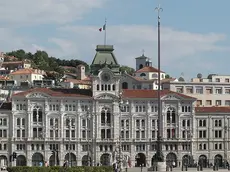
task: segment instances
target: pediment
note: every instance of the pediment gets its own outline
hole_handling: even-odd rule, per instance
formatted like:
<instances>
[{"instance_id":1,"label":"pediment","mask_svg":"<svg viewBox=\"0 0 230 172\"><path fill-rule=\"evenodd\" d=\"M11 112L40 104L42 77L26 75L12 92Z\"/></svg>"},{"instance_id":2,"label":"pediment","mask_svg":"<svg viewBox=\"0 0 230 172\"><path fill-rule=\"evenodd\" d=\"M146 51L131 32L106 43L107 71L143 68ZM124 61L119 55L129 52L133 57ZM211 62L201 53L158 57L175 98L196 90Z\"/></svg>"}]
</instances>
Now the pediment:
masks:
<instances>
[{"instance_id":1,"label":"pediment","mask_svg":"<svg viewBox=\"0 0 230 172\"><path fill-rule=\"evenodd\" d=\"M48 98L49 96L49 95L39 92L34 92L29 94L25 97L30 98Z\"/></svg>"},{"instance_id":2,"label":"pediment","mask_svg":"<svg viewBox=\"0 0 230 172\"><path fill-rule=\"evenodd\" d=\"M183 98L177 95L173 94L169 94L162 97L163 100L179 100L183 99Z\"/></svg>"},{"instance_id":3,"label":"pediment","mask_svg":"<svg viewBox=\"0 0 230 172\"><path fill-rule=\"evenodd\" d=\"M110 94L101 94L95 97L96 99L105 100L113 100L118 98L114 95Z\"/></svg>"}]
</instances>

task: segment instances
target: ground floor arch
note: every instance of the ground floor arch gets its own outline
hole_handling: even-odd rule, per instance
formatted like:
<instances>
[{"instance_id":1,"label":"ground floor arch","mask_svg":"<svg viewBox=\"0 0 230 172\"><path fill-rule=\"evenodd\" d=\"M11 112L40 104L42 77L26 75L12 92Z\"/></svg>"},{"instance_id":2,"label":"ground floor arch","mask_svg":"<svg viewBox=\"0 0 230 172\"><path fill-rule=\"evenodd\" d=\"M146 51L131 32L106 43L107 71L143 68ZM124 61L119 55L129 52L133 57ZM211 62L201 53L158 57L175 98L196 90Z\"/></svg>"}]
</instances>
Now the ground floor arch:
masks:
<instances>
[{"instance_id":1,"label":"ground floor arch","mask_svg":"<svg viewBox=\"0 0 230 172\"><path fill-rule=\"evenodd\" d=\"M72 153L69 153L65 155L65 159L66 161L67 159L69 166L76 166L77 165L76 156L76 155Z\"/></svg>"},{"instance_id":2,"label":"ground floor arch","mask_svg":"<svg viewBox=\"0 0 230 172\"><path fill-rule=\"evenodd\" d=\"M32 166L39 166L44 164L44 158L42 154L38 152L36 154L35 152L32 156Z\"/></svg>"},{"instance_id":3,"label":"ground floor arch","mask_svg":"<svg viewBox=\"0 0 230 172\"><path fill-rule=\"evenodd\" d=\"M177 155L175 153L171 152L172 153L168 153L166 157L166 164L169 166L177 167L178 166L177 161Z\"/></svg>"},{"instance_id":4,"label":"ground floor arch","mask_svg":"<svg viewBox=\"0 0 230 172\"><path fill-rule=\"evenodd\" d=\"M84 155L82 158L82 166L90 166L91 164L91 157L88 155Z\"/></svg>"},{"instance_id":5,"label":"ground floor arch","mask_svg":"<svg viewBox=\"0 0 230 172\"><path fill-rule=\"evenodd\" d=\"M219 154L217 154L216 156L215 154L214 160L214 164L220 167L224 166L223 165L223 156Z\"/></svg>"},{"instance_id":6,"label":"ground floor arch","mask_svg":"<svg viewBox=\"0 0 230 172\"><path fill-rule=\"evenodd\" d=\"M111 165L111 158L110 154L106 153L102 154L100 158L100 162L102 166L107 166Z\"/></svg>"},{"instance_id":7,"label":"ground floor arch","mask_svg":"<svg viewBox=\"0 0 230 172\"><path fill-rule=\"evenodd\" d=\"M182 165L187 166L192 166L193 164L193 160L192 156L188 155L184 155L182 158Z\"/></svg>"},{"instance_id":8,"label":"ground floor arch","mask_svg":"<svg viewBox=\"0 0 230 172\"><path fill-rule=\"evenodd\" d=\"M7 166L8 162L7 164L8 160L7 162L7 157L5 155L1 155L0 158L0 165L3 166Z\"/></svg>"},{"instance_id":9,"label":"ground floor arch","mask_svg":"<svg viewBox=\"0 0 230 172\"><path fill-rule=\"evenodd\" d=\"M51 155L49 159L49 166L55 166L55 162L56 160L54 155Z\"/></svg>"},{"instance_id":10,"label":"ground floor arch","mask_svg":"<svg viewBox=\"0 0 230 172\"><path fill-rule=\"evenodd\" d=\"M27 164L26 157L23 155L19 155L16 160L16 166L26 166Z\"/></svg>"},{"instance_id":11,"label":"ground floor arch","mask_svg":"<svg viewBox=\"0 0 230 172\"><path fill-rule=\"evenodd\" d=\"M145 167L146 165L146 157L144 153L138 153L135 157L136 162L135 165L137 167L141 167L139 166Z\"/></svg>"},{"instance_id":12,"label":"ground floor arch","mask_svg":"<svg viewBox=\"0 0 230 172\"><path fill-rule=\"evenodd\" d=\"M208 160L206 155L200 155L198 160L198 164L201 166L206 168L208 165Z\"/></svg>"}]
</instances>

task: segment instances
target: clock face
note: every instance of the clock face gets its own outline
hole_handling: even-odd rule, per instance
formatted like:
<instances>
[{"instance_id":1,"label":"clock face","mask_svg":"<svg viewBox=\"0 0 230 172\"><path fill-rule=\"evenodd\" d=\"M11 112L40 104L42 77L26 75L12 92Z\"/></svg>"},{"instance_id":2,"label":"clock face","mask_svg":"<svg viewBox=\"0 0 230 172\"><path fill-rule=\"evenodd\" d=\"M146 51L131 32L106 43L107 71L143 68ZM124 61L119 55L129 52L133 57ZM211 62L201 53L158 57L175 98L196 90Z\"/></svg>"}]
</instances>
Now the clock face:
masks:
<instances>
[{"instance_id":1,"label":"clock face","mask_svg":"<svg viewBox=\"0 0 230 172\"><path fill-rule=\"evenodd\" d=\"M108 73L104 73L103 75L102 73L102 79L104 82L108 82L110 79L110 75Z\"/></svg>"}]
</instances>

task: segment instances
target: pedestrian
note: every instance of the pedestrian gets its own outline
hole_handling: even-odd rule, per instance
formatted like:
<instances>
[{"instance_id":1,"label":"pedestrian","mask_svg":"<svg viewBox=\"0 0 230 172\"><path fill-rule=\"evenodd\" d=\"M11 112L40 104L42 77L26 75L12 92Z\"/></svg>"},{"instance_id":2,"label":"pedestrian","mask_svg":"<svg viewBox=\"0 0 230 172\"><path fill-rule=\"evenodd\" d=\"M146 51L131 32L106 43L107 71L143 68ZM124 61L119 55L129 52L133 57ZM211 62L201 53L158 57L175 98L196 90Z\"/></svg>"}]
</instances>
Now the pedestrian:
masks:
<instances>
[{"instance_id":1,"label":"pedestrian","mask_svg":"<svg viewBox=\"0 0 230 172\"><path fill-rule=\"evenodd\" d=\"M113 167L114 172L118 172L118 167L116 162L115 164L114 162Z\"/></svg>"},{"instance_id":2,"label":"pedestrian","mask_svg":"<svg viewBox=\"0 0 230 172\"><path fill-rule=\"evenodd\" d=\"M48 163L49 162L45 161L45 167L48 167Z\"/></svg>"},{"instance_id":3,"label":"pedestrian","mask_svg":"<svg viewBox=\"0 0 230 172\"><path fill-rule=\"evenodd\" d=\"M41 160L39 163L40 168L41 167L43 166L43 162Z\"/></svg>"},{"instance_id":4,"label":"pedestrian","mask_svg":"<svg viewBox=\"0 0 230 172\"><path fill-rule=\"evenodd\" d=\"M67 162L68 161L64 160L63 167L66 168L67 166Z\"/></svg>"}]
</instances>

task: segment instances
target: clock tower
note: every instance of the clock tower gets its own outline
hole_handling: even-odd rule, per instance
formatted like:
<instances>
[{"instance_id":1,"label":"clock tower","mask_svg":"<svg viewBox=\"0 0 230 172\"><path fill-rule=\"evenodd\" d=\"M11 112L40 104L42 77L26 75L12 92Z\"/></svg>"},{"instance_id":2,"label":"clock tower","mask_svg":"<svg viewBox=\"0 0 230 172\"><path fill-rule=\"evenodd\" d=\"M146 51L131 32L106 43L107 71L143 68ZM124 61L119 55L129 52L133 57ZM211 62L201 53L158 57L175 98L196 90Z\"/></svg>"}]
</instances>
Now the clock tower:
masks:
<instances>
[{"instance_id":1,"label":"clock tower","mask_svg":"<svg viewBox=\"0 0 230 172\"><path fill-rule=\"evenodd\" d=\"M121 77L119 69L120 67L114 54L113 51L114 50L112 45L97 45L96 52L96 54L94 58L90 67L91 74L92 78L92 89L93 95L94 97L98 97L99 95L106 94L112 96L118 97L119 95L120 90L119 85L120 79Z\"/></svg>"}]
</instances>

